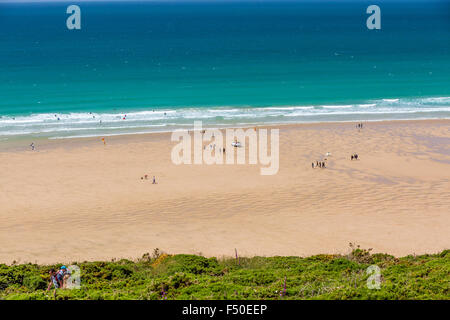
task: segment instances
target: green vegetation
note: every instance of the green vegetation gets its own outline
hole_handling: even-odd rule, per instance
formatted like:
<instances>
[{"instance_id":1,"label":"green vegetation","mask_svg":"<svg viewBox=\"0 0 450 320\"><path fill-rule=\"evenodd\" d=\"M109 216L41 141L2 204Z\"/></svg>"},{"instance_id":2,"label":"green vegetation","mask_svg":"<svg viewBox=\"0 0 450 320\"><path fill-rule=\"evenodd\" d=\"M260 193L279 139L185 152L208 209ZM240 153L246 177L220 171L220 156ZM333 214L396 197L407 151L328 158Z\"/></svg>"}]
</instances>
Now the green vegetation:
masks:
<instances>
[{"instance_id":1,"label":"green vegetation","mask_svg":"<svg viewBox=\"0 0 450 320\"><path fill-rule=\"evenodd\" d=\"M195 255L172 255L162 254L156 249L152 255L146 254L140 259L136 261L123 260L107 262L90 262L76 263L81 269L81 289L57 289L56 299L228 299L449 299L450 261L450 249L437 254L398 258L385 254L371 254L369 250L352 247L353 251L348 255L318 255L304 258L298 257L261 257L230 259L207 258ZM34 264L10 265L0 264L0 299L55 299L52 291L46 292L49 277L48 273L51 268L58 268L62 265L41 266ZM365 270L371 265L377 265L381 272L381 289L368 289L367 282L369 275Z\"/></svg>"}]
</instances>

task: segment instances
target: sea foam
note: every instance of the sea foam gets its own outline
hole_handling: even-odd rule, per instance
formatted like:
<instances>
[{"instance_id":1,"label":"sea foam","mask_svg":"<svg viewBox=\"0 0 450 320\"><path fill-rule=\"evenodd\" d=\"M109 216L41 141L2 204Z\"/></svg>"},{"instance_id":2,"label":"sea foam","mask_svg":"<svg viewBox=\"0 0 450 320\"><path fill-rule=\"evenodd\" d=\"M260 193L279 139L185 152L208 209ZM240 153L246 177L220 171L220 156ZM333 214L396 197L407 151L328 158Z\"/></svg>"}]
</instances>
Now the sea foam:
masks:
<instances>
[{"instance_id":1,"label":"sea foam","mask_svg":"<svg viewBox=\"0 0 450 320\"><path fill-rule=\"evenodd\" d=\"M182 107L153 110L94 113L96 112L48 113L0 117L0 139L17 136L57 138L102 136L139 133L170 131L174 129L192 127L194 120L201 120L206 127L219 127L284 123L322 122L337 121L362 121L400 119L445 119L450 118L450 97L428 97L424 98L394 98L366 101L354 104L337 104L294 106L244 107L228 106L220 107L182 108Z\"/></svg>"}]
</instances>

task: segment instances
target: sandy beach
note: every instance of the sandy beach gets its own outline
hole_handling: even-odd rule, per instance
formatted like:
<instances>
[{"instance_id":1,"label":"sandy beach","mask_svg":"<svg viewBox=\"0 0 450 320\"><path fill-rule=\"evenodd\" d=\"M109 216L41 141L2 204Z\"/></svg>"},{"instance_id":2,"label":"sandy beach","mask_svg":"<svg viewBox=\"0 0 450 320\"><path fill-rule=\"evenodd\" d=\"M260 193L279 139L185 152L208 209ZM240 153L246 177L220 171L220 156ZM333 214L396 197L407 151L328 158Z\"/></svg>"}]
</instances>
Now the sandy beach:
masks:
<instances>
[{"instance_id":1,"label":"sandy beach","mask_svg":"<svg viewBox=\"0 0 450 320\"><path fill-rule=\"evenodd\" d=\"M322 253L347 253L349 241L380 252L398 255L433 253L450 248L450 120L419 120L407 121L367 122L361 131L351 122L289 125L279 126L280 131L280 159L278 175L260 176L260 165L174 165L171 160L171 150L175 144L167 133L107 137L105 146L99 138L36 141L36 150L31 152L28 141L22 145L0 145L0 263L25 262L51 263L118 258L136 258L157 248L169 253L200 253L207 256L233 256L235 247L242 256L307 255ZM311 169L311 162L322 158L327 151L331 153L325 169ZM349 160L352 153L360 155L357 161ZM146 173L150 180L140 180ZM151 184L153 175L158 184Z\"/></svg>"}]
</instances>

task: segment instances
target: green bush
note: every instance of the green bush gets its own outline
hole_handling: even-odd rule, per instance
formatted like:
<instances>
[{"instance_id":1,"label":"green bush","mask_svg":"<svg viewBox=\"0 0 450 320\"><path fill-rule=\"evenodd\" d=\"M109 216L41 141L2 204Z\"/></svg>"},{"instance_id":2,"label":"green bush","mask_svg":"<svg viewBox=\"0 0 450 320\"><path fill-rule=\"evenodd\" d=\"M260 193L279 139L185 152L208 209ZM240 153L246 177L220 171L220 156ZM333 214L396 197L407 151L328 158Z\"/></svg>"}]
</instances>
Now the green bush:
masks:
<instances>
[{"instance_id":1,"label":"green bush","mask_svg":"<svg viewBox=\"0 0 450 320\"><path fill-rule=\"evenodd\" d=\"M81 271L81 289L57 289L56 300L79 299L104 300L119 299L139 299L143 300L170 299L410 299L449 299L450 261L449 249L437 254L398 258L385 254L371 254L370 250L362 249L354 246L350 255L318 255L304 258L300 257L241 257L237 262L235 258L216 259L193 255L166 255L155 249L151 257L149 253L136 261L124 260L106 262L102 261L76 263ZM52 268L58 269L60 265L43 266L34 264L10 265L0 264L0 299L20 299L29 300L54 299L53 290L49 292L45 291L49 278L48 271ZM375 264L381 269L381 288L372 290L365 285L369 276L365 271L370 264Z\"/></svg>"},{"instance_id":2,"label":"green bush","mask_svg":"<svg viewBox=\"0 0 450 320\"><path fill-rule=\"evenodd\" d=\"M196 274L210 273L212 274L216 273L220 273L218 262L216 258L206 258L201 256L180 254L182 255L177 255L168 257L161 265L166 268L168 274L173 274L178 272L182 272Z\"/></svg>"},{"instance_id":3,"label":"green bush","mask_svg":"<svg viewBox=\"0 0 450 320\"><path fill-rule=\"evenodd\" d=\"M40 289L46 289L47 287L47 282L39 275L32 275L25 277L23 283L24 286L33 291Z\"/></svg>"}]
</instances>

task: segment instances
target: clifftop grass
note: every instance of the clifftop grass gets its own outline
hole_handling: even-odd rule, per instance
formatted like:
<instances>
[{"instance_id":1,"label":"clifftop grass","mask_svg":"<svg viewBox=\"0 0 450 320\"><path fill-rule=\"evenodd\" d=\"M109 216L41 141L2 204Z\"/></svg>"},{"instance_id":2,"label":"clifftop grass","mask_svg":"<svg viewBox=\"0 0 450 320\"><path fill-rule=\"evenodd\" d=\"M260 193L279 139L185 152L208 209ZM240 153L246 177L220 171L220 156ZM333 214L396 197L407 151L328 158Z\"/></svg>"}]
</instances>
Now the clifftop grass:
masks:
<instances>
[{"instance_id":1,"label":"clifftop grass","mask_svg":"<svg viewBox=\"0 0 450 320\"><path fill-rule=\"evenodd\" d=\"M81 289L58 289L55 298L51 292L45 292L49 280L48 271L52 268L58 269L61 265L38 265L34 264L8 265L0 264L0 299L159 299L449 299L450 267L450 249L437 254L397 258L386 254L371 254L369 250L364 250L357 247L348 255L317 255L309 257L260 257L232 259L207 258L196 255L174 255L162 254L156 249L153 255L147 254L136 261L125 260L75 263L81 269ZM365 272L370 265L377 265L381 272L381 289L368 289L367 282L369 275Z\"/></svg>"}]
</instances>

